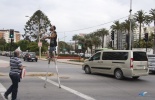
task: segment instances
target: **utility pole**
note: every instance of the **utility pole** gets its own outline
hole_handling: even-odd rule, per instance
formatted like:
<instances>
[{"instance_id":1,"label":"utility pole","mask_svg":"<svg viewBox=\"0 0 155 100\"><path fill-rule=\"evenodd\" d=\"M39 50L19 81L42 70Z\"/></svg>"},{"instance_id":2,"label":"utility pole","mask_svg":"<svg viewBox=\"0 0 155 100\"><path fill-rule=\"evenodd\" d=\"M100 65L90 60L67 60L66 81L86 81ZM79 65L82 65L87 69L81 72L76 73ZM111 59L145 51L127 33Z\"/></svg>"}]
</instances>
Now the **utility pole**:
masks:
<instances>
[{"instance_id":1,"label":"utility pole","mask_svg":"<svg viewBox=\"0 0 155 100\"><path fill-rule=\"evenodd\" d=\"M129 42L129 50L132 50L132 41L131 43L132 39L132 33L131 28L132 20L131 16L132 18L132 0L130 0L130 11L129 9L130 14L129 18L130 22L130 29Z\"/></svg>"},{"instance_id":2,"label":"utility pole","mask_svg":"<svg viewBox=\"0 0 155 100\"><path fill-rule=\"evenodd\" d=\"M40 17L39 15L39 20L38 31L39 33L38 34L39 44L40 44L40 21ZM39 57L41 60L41 45L40 45L39 46Z\"/></svg>"}]
</instances>

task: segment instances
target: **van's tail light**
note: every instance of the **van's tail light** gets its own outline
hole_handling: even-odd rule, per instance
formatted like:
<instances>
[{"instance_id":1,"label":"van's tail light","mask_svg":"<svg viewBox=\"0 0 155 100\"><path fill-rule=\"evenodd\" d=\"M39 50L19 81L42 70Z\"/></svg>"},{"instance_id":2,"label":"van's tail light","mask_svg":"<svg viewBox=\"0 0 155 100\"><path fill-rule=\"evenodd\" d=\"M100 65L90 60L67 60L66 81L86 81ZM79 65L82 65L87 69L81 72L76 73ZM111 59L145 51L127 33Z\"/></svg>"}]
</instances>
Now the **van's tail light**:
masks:
<instances>
[{"instance_id":1,"label":"van's tail light","mask_svg":"<svg viewBox=\"0 0 155 100\"><path fill-rule=\"evenodd\" d=\"M131 58L130 61L130 68L133 68L133 58Z\"/></svg>"}]
</instances>

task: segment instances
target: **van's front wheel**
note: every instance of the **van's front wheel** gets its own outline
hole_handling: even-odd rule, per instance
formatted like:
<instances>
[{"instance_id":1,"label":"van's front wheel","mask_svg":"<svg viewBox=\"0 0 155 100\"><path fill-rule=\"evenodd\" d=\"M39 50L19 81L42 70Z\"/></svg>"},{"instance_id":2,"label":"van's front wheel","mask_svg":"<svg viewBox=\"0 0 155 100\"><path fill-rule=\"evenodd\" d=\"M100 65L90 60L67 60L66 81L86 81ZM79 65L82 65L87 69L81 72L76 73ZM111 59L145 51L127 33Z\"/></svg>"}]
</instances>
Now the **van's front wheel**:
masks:
<instances>
[{"instance_id":1,"label":"van's front wheel","mask_svg":"<svg viewBox=\"0 0 155 100\"><path fill-rule=\"evenodd\" d=\"M85 66L85 70L84 68L86 74L91 74L91 71L89 66Z\"/></svg>"},{"instance_id":2,"label":"van's front wheel","mask_svg":"<svg viewBox=\"0 0 155 100\"><path fill-rule=\"evenodd\" d=\"M123 79L123 73L120 69L116 69L114 73L116 79L120 80Z\"/></svg>"}]
</instances>

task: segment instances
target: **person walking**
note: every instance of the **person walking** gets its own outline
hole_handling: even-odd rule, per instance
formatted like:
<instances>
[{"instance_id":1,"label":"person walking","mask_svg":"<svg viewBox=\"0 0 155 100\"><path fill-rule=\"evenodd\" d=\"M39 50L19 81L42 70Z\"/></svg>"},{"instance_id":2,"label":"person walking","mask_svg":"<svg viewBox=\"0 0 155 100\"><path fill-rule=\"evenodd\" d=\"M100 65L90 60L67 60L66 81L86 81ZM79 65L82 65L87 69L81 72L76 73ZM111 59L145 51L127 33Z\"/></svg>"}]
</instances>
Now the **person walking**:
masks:
<instances>
[{"instance_id":1,"label":"person walking","mask_svg":"<svg viewBox=\"0 0 155 100\"><path fill-rule=\"evenodd\" d=\"M18 84L20 81L22 69L25 67L22 65L22 63L18 57L19 57L20 50L16 49L14 52L14 57L11 57L10 60L10 68L11 66L10 70L9 75L12 82L12 84L7 90L4 94L5 99L8 99L8 95L12 93L12 99L10 100L17 100L16 97L17 99L18 88Z\"/></svg>"}]
</instances>

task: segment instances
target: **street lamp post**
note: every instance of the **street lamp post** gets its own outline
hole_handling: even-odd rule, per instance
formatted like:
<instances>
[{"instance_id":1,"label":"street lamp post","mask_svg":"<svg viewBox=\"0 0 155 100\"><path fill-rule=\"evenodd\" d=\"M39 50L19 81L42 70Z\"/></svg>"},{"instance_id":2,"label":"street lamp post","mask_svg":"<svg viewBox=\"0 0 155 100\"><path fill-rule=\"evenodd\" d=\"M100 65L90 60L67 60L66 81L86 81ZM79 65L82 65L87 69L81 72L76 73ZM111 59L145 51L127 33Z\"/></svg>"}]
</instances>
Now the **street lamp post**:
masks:
<instances>
[{"instance_id":1,"label":"street lamp post","mask_svg":"<svg viewBox=\"0 0 155 100\"><path fill-rule=\"evenodd\" d=\"M132 37L131 27L132 21L132 17L131 19L132 15L131 13L132 11L132 0L130 0L130 11L129 9L130 14L129 18L130 22L130 30L129 43L129 50L132 50L132 41L131 43Z\"/></svg>"},{"instance_id":2,"label":"street lamp post","mask_svg":"<svg viewBox=\"0 0 155 100\"><path fill-rule=\"evenodd\" d=\"M40 39L40 18L39 16L39 20L38 23L39 21L38 26L38 43L41 44ZM39 45L39 57L41 60L41 45Z\"/></svg>"}]
</instances>

